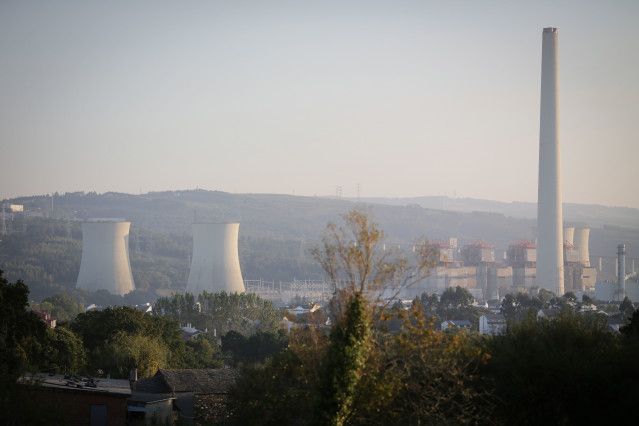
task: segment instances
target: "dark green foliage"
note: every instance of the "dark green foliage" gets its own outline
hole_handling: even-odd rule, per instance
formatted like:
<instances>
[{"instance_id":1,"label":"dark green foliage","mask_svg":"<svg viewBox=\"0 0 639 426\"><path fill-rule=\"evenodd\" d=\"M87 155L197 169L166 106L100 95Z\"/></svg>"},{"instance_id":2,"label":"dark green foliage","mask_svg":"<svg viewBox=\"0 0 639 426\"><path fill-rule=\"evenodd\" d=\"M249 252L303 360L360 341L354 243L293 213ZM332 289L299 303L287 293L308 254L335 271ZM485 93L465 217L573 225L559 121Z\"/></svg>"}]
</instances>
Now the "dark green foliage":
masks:
<instances>
[{"instance_id":1,"label":"dark green foliage","mask_svg":"<svg viewBox=\"0 0 639 426\"><path fill-rule=\"evenodd\" d=\"M455 288L449 287L442 294L440 298L434 293L429 296L426 292L415 298L413 303L420 306L423 314L427 319L434 318L433 323L438 325L445 320L466 320L471 322L473 330L477 330L479 326L479 318L489 311L485 308L474 306L474 298L470 292L466 289L459 286Z\"/></svg>"},{"instance_id":2,"label":"dark green foliage","mask_svg":"<svg viewBox=\"0 0 639 426\"><path fill-rule=\"evenodd\" d=\"M22 279L29 283L32 288L32 296L37 300L75 287L80 264L81 252L81 242L77 240L68 240L62 236L64 223L61 221L46 223L40 219L29 223L26 233L8 235L0 242L0 249L3 255L3 264L9 279Z\"/></svg>"},{"instance_id":3,"label":"dark green foliage","mask_svg":"<svg viewBox=\"0 0 639 426\"><path fill-rule=\"evenodd\" d=\"M226 335L222 337L222 351L232 356L233 364L235 366L248 363L260 363L273 356L288 346L288 335L285 330L280 329L276 333L268 332L259 332L247 337L235 331L229 331Z\"/></svg>"},{"instance_id":4,"label":"dark green foliage","mask_svg":"<svg viewBox=\"0 0 639 426\"><path fill-rule=\"evenodd\" d=\"M32 401L32 391L17 384L18 378L25 372L38 370L40 365L47 340L47 325L34 314L27 311L29 289L20 279L15 283L11 283L4 278L2 269L0 272L0 424L15 424L21 419L26 424L44 424L48 423L36 418L32 423L29 410L23 415L21 408L29 405L24 403Z\"/></svg>"},{"instance_id":5,"label":"dark green foliage","mask_svg":"<svg viewBox=\"0 0 639 426\"><path fill-rule=\"evenodd\" d=\"M582 304L585 305L594 305L596 304L596 300L584 293L582 296Z\"/></svg>"},{"instance_id":6,"label":"dark green foliage","mask_svg":"<svg viewBox=\"0 0 639 426\"><path fill-rule=\"evenodd\" d=\"M446 424L476 424L487 423L493 406L487 394L473 386L475 380L474 367L484 359L477 345L465 336L438 332L423 315L419 305L414 305L410 314L402 309L395 312L402 325L401 332L393 335L364 327L366 310L356 302L350 304L342 323L335 326L328 341L312 328L294 330L289 347L267 360L264 365L252 364L242 370L242 374L230 396L236 424L263 424L328 425L341 424L364 425L409 424L435 425ZM235 343L247 340L242 335L234 334Z\"/></svg>"},{"instance_id":7,"label":"dark green foliage","mask_svg":"<svg viewBox=\"0 0 639 426\"><path fill-rule=\"evenodd\" d=\"M53 296L47 297L39 304L32 304L32 308L35 310L44 311L48 313L59 322L67 322L72 320L77 315L85 310L82 304L72 297L66 294L58 293Z\"/></svg>"},{"instance_id":8,"label":"dark green foliage","mask_svg":"<svg viewBox=\"0 0 639 426\"><path fill-rule=\"evenodd\" d=\"M56 328L47 330L48 335L48 339L42 362L42 368L49 372L69 374L81 374L85 371L86 357L85 350L81 340L70 330L61 326L57 326Z\"/></svg>"},{"instance_id":9,"label":"dark green foliage","mask_svg":"<svg viewBox=\"0 0 639 426\"><path fill-rule=\"evenodd\" d=\"M510 293L506 294L501 305L501 312L507 320L522 320L528 313L532 312L537 313L539 309L547 306L544 295L540 292L539 296L532 297L527 293L520 292L514 294Z\"/></svg>"},{"instance_id":10,"label":"dark green foliage","mask_svg":"<svg viewBox=\"0 0 639 426\"><path fill-rule=\"evenodd\" d=\"M233 363L234 366L237 366L239 362L245 361L245 359L247 356L246 351L247 349L248 337L236 331L232 330L227 333L221 338L223 352L232 355Z\"/></svg>"},{"instance_id":11,"label":"dark green foliage","mask_svg":"<svg viewBox=\"0 0 639 426\"><path fill-rule=\"evenodd\" d=\"M279 315L271 302L263 299L253 293L229 293L224 292L212 293L203 292L197 297L198 306L193 295L189 293L183 294L177 293L170 297L157 299L154 309L157 314L178 321L182 324L190 323L194 327L211 331L215 330L218 335L223 335L232 330L245 335L249 335L260 331L275 332L279 329Z\"/></svg>"},{"instance_id":12,"label":"dark green foliage","mask_svg":"<svg viewBox=\"0 0 639 426\"><path fill-rule=\"evenodd\" d=\"M199 327L203 325L199 309L196 304L196 300L193 294L186 292L188 293L174 293L173 296L160 298L155 301L154 308L154 313L161 316L178 321L181 324L191 324L195 327Z\"/></svg>"},{"instance_id":13,"label":"dark green foliage","mask_svg":"<svg viewBox=\"0 0 639 426\"><path fill-rule=\"evenodd\" d=\"M139 354L145 351L156 356L163 350L168 353L168 357L162 359L167 363L163 367L181 367L185 352L184 343L181 338L181 331L177 322L158 316L151 316L129 307L115 307L102 310L92 310L78 315L71 324L71 328L83 341L88 353L88 369L93 375L99 368L107 373L105 364L105 351L112 351L129 339L141 348ZM128 373L120 368L118 374L127 376Z\"/></svg>"},{"instance_id":14,"label":"dark green foliage","mask_svg":"<svg viewBox=\"0 0 639 426\"><path fill-rule=\"evenodd\" d=\"M186 352L184 358L184 368L202 369L207 368L219 368L223 367L222 355L220 347L212 333L206 333L198 336L197 339L191 339L186 342Z\"/></svg>"},{"instance_id":15,"label":"dark green foliage","mask_svg":"<svg viewBox=\"0 0 639 426\"><path fill-rule=\"evenodd\" d=\"M623 402L637 399L639 395L633 382L639 378L636 367L626 360L619 348L616 335L605 331L605 320L596 315L586 316L565 311L553 320L536 321L533 316L517 324L511 324L506 334L487 339L485 349L492 357L481 371L485 387L494 391L499 424L604 424L613 418L629 418L631 406Z\"/></svg>"},{"instance_id":16,"label":"dark green foliage","mask_svg":"<svg viewBox=\"0 0 639 426\"><path fill-rule=\"evenodd\" d=\"M634 305L630 299L626 296L619 306L619 311L625 316L632 316L635 310Z\"/></svg>"},{"instance_id":17,"label":"dark green foliage","mask_svg":"<svg viewBox=\"0 0 639 426\"><path fill-rule=\"evenodd\" d=\"M349 302L344 319L334 326L331 332L326 360L323 368L319 385L319 397L316 412L318 424L343 425L348 423L354 412L354 402L358 391L358 387L368 359L370 347L371 323L366 311L366 303L361 293L354 293Z\"/></svg>"},{"instance_id":18,"label":"dark green foliage","mask_svg":"<svg viewBox=\"0 0 639 426\"><path fill-rule=\"evenodd\" d=\"M4 271L0 270L0 372L2 391L25 371L37 369L42 353L43 345L46 341L47 335L47 325L34 314L27 311L29 289L20 279L15 283L8 282L3 276Z\"/></svg>"},{"instance_id":19,"label":"dark green foliage","mask_svg":"<svg viewBox=\"0 0 639 426\"><path fill-rule=\"evenodd\" d=\"M442 293L437 310L437 318L442 321L451 319L460 320L465 320L470 321L474 330L477 330L479 326L479 318L488 311L484 309L473 306L474 298L470 292L465 288L457 286L456 288L449 287Z\"/></svg>"},{"instance_id":20,"label":"dark green foliage","mask_svg":"<svg viewBox=\"0 0 639 426\"><path fill-rule=\"evenodd\" d=\"M444 309L465 308L471 306L474 301L474 297L472 295L467 289L457 286L456 288L448 287L442 294L439 301L440 309Z\"/></svg>"},{"instance_id":21,"label":"dark green foliage","mask_svg":"<svg viewBox=\"0 0 639 426\"><path fill-rule=\"evenodd\" d=\"M622 336L623 342L627 345L639 345L639 309L633 312L631 319L630 324L621 328L620 331Z\"/></svg>"},{"instance_id":22,"label":"dark green foliage","mask_svg":"<svg viewBox=\"0 0 639 426\"><path fill-rule=\"evenodd\" d=\"M442 425L481 424L488 423L494 406L489 399L490 394L473 386L477 379L476 366L485 361L486 357L467 333L443 333L435 329L432 318L425 316L426 312L420 304L413 304L409 312L402 309L389 314L403 322L400 331L391 335L375 334L376 345L366 369L367 374L356 403L359 412L350 424L382 425L393 424L424 425Z\"/></svg>"},{"instance_id":23,"label":"dark green foliage","mask_svg":"<svg viewBox=\"0 0 639 426\"><path fill-rule=\"evenodd\" d=\"M326 353L327 339L312 328L292 330L290 347L277 353L263 364L245 364L235 385L229 392L229 406L233 413L234 424L241 425L295 425L300 426L312 424L313 420L314 405L317 398L317 384L320 379L320 364Z\"/></svg>"}]
</instances>

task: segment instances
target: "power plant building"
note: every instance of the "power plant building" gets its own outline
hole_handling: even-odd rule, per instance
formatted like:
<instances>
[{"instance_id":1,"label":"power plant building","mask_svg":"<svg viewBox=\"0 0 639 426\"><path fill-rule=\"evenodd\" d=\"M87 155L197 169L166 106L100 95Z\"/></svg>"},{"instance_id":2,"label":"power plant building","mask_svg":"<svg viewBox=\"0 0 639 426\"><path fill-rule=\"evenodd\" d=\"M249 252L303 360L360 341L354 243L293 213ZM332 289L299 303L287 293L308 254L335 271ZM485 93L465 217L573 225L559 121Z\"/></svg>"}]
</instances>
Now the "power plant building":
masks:
<instances>
[{"instance_id":1,"label":"power plant building","mask_svg":"<svg viewBox=\"0 0 639 426\"><path fill-rule=\"evenodd\" d=\"M224 291L232 293L236 292L240 293L245 291L240 267L238 251L238 243L239 223L200 223L192 225L193 235L193 250L192 261L186 289L187 292L197 295L205 291L211 293Z\"/></svg>"},{"instance_id":2,"label":"power plant building","mask_svg":"<svg viewBox=\"0 0 639 426\"><path fill-rule=\"evenodd\" d=\"M123 295L135 290L133 278L130 265L128 245L130 222L116 219L94 219L94 220L82 223L82 255L80 268L77 281L76 288L94 292L101 290L105 290L112 294Z\"/></svg>"}]
</instances>

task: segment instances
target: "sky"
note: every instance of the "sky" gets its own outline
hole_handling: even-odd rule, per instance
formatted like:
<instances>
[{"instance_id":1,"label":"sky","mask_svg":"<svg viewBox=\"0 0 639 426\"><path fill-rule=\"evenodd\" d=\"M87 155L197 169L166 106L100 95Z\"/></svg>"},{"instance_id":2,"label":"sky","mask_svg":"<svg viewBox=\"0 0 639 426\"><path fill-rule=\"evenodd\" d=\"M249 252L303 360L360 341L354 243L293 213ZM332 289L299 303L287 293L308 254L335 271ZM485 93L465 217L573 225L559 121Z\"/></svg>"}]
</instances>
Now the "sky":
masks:
<instances>
[{"instance_id":1,"label":"sky","mask_svg":"<svg viewBox=\"0 0 639 426\"><path fill-rule=\"evenodd\" d=\"M562 185L564 202L639 207L639 1L621 1L298 1L22 1L0 0L0 198L81 191L140 193L168 190L204 189L240 193L273 193L315 196L410 197L433 195L536 202L537 191L542 28L558 27Z\"/></svg>"}]
</instances>

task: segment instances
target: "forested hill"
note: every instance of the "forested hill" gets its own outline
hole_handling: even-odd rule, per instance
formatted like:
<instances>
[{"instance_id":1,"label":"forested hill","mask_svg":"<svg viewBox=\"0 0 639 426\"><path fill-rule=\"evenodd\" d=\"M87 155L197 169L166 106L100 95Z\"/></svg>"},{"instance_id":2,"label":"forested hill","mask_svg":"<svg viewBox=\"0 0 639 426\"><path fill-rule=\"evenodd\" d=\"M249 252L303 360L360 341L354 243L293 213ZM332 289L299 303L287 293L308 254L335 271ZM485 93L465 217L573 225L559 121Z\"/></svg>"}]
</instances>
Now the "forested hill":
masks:
<instances>
[{"instance_id":1,"label":"forested hill","mask_svg":"<svg viewBox=\"0 0 639 426\"><path fill-rule=\"evenodd\" d=\"M132 222L129 242L132 268L137 289L163 295L171 291L184 291L188 274L188 261L192 248L191 223L196 222L240 222L239 239L240 262L245 279L287 280L322 277L321 269L310 256L309 249L319 242L319 237L328 222L341 223L339 215L365 204L387 235L386 242L392 244L410 244L422 235L431 240L458 237L460 246L481 239L496 246L497 254L516 241L532 239L533 219L509 217L503 214L486 212L465 212L426 208L414 204L406 205L366 204L348 200L284 195L254 194L232 194L215 191L194 190L190 191L160 192L137 195L114 193L73 193L61 195L17 198L2 203L24 204L25 214L6 215L7 228L16 232L10 233L0 241L0 266L10 280L23 279L31 288L33 297L40 299L60 291L70 292L75 287L81 254L81 221L91 218L123 218ZM614 280L614 260L617 244L627 243L629 258L639 258L639 228L612 222L601 227L594 227L591 232L590 251L592 256L607 256L604 260ZM588 225L587 223L567 222L571 225Z\"/></svg>"},{"instance_id":2,"label":"forested hill","mask_svg":"<svg viewBox=\"0 0 639 426\"><path fill-rule=\"evenodd\" d=\"M192 222L241 222L239 237L315 241L329 221L338 222L340 213L344 213L359 205L355 201L313 197L267 194L233 194L216 191L192 190L186 191L156 192L140 195L113 193L68 193L63 195L17 198L9 202L25 205L26 210L39 211L54 218L80 220L97 217L118 217L131 221L133 226L164 234L190 234ZM399 206L401 199L383 199L399 205L366 203L370 207L375 219L392 242L409 243L421 235L433 239L457 236L461 245L476 239L482 239L503 249L513 242L532 238L532 229L535 225L534 219L499 213L485 212L488 205L471 212L429 208L407 202ZM614 255L618 243L625 242L631 251L636 244L631 244L639 232L639 211L634 209L587 206L571 205L569 210L582 213L565 215L566 224L573 226L589 226L593 228L591 236L591 253ZM627 241L616 241L619 236L626 237ZM594 216L597 220L585 220Z\"/></svg>"}]
</instances>

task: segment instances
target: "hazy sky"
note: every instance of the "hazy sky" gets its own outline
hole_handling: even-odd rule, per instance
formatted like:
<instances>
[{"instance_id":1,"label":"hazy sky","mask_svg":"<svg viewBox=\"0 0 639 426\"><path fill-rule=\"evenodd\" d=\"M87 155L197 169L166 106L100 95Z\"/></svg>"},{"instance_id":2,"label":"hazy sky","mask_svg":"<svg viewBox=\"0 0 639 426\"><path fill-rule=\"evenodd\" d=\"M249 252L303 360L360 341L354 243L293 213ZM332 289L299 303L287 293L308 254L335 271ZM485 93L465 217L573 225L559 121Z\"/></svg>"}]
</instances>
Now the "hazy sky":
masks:
<instances>
[{"instance_id":1,"label":"hazy sky","mask_svg":"<svg viewBox=\"0 0 639 426\"><path fill-rule=\"evenodd\" d=\"M563 190L564 202L639 207L639 1L263 1L0 1L0 198L71 191L132 192L199 188L240 193L250 192L307 195L334 195L339 184L344 197L356 197L358 183L362 197L442 195L512 201L536 201L542 27L558 26Z\"/></svg>"}]
</instances>

